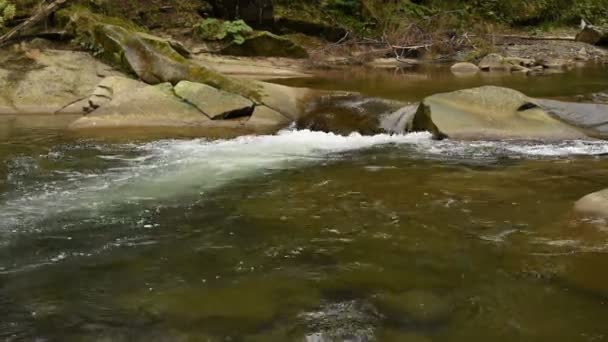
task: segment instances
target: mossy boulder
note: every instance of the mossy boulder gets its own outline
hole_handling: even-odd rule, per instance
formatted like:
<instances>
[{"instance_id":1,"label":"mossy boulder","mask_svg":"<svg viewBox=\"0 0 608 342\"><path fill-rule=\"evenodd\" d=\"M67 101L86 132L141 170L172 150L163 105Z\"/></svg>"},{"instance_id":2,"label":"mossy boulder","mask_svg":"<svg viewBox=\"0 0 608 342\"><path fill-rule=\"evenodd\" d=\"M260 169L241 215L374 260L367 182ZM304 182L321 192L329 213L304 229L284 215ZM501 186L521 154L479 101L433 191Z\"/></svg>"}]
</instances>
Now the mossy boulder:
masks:
<instances>
[{"instance_id":1,"label":"mossy boulder","mask_svg":"<svg viewBox=\"0 0 608 342\"><path fill-rule=\"evenodd\" d=\"M511 89L493 86L486 86L478 88L468 89L435 95L425 98L420 105L414 117L412 127L414 131L431 131L436 138L449 138L470 140L485 139L530 139L553 140L578 139L587 137L580 129L569 125L555 118L537 104L536 100L532 99L517 91Z\"/></svg>"},{"instance_id":2,"label":"mossy boulder","mask_svg":"<svg viewBox=\"0 0 608 342\"><path fill-rule=\"evenodd\" d=\"M65 23L66 29L76 37L76 41L103 60L126 71L136 75L145 82L151 84L158 84L168 82L172 84L185 80L207 84L219 89L238 94L251 99L259 99L260 96L253 84L243 81L230 78L201 65L193 63L188 59L182 46L173 41L154 36L141 31L136 25L127 21L95 14L83 7L71 7L58 13L59 22Z\"/></svg>"},{"instance_id":3,"label":"mossy boulder","mask_svg":"<svg viewBox=\"0 0 608 342\"><path fill-rule=\"evenodd\" d=\"M282 57L293 58L308 58L309 54L305 49L288 38L276 35L272 33L264 31L256 32L246 37L244 42L240 43L234 42L227 46L221 50L221 54L240 56Z\"/></svg>"},{"instance_id":4,"label":"mossy boulder","mask_svg":"<svg viewBox=\"0 0 608 342\"><path fill-rule=\"evenodd\" d=\"M109 77L102 80L88 98L73 104L73 108L84 108L88 115L76 121L71 125L72 129L83 130L111 128L166 128L170 127L193 128L198 131L197 135L231 137L246 134L269 134L289 125L292 120L280 113L264 105L257 105L243 97L216 89L204 84L182 81L174 87L169 83L150 85L137 80L124 77Z\"/></svg>"}]
</instances>

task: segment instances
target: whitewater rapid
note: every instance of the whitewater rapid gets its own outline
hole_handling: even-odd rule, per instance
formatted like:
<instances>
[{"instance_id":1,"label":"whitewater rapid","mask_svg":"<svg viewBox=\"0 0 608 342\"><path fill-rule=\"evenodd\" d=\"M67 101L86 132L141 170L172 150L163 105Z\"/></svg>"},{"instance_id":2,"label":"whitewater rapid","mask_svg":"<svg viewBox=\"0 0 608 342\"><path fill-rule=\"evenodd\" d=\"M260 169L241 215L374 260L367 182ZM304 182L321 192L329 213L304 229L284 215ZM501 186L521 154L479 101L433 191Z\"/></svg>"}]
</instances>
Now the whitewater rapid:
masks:
<instances>
[{"instance_id":1,"label":"whitewater rapid","mask_svg":"<svg viewBox=\"0 0 608 342\"><path fill-rule=\"evenodd\" d=\"M384 145L403 146L409 149L403 153L417 153L421 155L442 156L476 159L499 154L508 154L525 158L542 157L560 157L574 155L600 155L608 153L608 142L598 141L572 141L555 144L538 143L433 141L429 133L414 133L403 135L382 134L371 136L353 134L346 136L303 130L285 130L275 135L261 136L246 136L230 140L210 141L204 139L184 140L165 140L128 147L138 151L138 157L129 158L113 155L102 155L97 157L104 159L120 159L126 165L106 170L99 174L72 174L66 178L30 188L21 189L0 201L0 232L21 231L26 230L42 220L78 211L82 217L94 217L109 209L129 204L151 201L160 201L189 195L203 197L205 192L239 179L312 164L339 156L340 153L371 148Z\"/></svg>"}]
</instances>

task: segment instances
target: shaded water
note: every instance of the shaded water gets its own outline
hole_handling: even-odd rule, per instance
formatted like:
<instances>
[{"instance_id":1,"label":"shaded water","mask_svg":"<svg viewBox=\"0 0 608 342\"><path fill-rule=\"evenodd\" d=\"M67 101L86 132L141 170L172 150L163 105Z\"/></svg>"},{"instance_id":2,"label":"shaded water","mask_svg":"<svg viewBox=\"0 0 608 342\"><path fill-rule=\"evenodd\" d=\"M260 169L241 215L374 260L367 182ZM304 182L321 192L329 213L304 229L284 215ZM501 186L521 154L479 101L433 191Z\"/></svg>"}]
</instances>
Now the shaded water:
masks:
<instances>
[{"instance_id":1,"label":"shaded water","mask_svg":"<svg viewBox=\"0 0 608 342\"><path fill-rule=\"evenodd\" d=\"M571 206L581 196L608 186L608 143L595 141L571 141L553 145L536 142L474 142L432 141L427 133L346 137L317 132L287 130L275 136L245 137L231 140L209 141L200 139L115 142L68 137L62 130L11 128L0 141L0 339L54 341L482 341L600 341L608 339L608 275L608 223L574 214Z\"/></svg>"}]
</instances>

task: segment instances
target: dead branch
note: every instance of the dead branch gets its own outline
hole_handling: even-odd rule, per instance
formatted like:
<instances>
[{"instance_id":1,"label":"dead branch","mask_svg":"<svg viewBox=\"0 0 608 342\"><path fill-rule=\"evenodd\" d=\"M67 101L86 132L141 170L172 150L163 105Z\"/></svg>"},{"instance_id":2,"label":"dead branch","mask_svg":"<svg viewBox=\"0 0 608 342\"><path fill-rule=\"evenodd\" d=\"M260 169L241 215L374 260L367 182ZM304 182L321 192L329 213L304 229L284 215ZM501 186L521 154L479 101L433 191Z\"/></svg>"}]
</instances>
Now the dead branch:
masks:
<instances>
[{"instance_id":1,"label":"dead branch","mask_svg":"<svg viewBox=\"0 0 608 342\"><path fill-rule=\"evenodd\" d=\"M12 40L20 36L22 32L32 27L46 18L69 2L71 0L56 0L38 10L35 14L0 37L0 47L5 45Z\"/></svg>"},{"instance_id":2,"label":"dead branch","mask_svg":"<svg viewBox=\"0 0 608 342\"><path fill-rule=\"evenodd\" d=\"M517 39L528 40L546 40L567 41L575 41L575 37L571 36L538 36L516 35L496 35L496 37L503 38Z\"/></svg>"}]
</instances>

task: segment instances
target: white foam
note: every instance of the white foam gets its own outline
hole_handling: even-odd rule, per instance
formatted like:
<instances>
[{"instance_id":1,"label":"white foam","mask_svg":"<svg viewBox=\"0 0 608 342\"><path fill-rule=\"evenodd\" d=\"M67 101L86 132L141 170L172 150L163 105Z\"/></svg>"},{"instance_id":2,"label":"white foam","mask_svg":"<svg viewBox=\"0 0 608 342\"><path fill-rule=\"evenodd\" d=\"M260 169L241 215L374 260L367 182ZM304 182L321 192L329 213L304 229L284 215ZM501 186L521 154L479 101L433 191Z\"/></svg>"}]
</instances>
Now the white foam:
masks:
<instances>
[{"instance_id":1,"label":"white foam","mask_svg":"<svg viewBox=\"0 0 608 342\"><path fill-rule=\"evenodd\" d=\"M136 158L121 158L128 166L107 170L105 174L83 176L77 179L72 176L69 181L43 185L20 196L0 204L0 231L9 230L16 226L24 227L36 220L70 211L85 210L93 217L97 211L121 204L164 199L186 195L196 195L234 180L272 170L284 169L318 161L332 154L390 144L415 144L421 141L431 141L429 133L418 133L406 135L386 135L364 136L357 134L342 136L329 133L289 130L270 136L246 136L230 140L208 141L203 139L187 140L164 140L135 147L146 155ZM107 155L100 158L108 159Z\"/></svg>"},{"instance_id":2,"label":"white foam","mask_svg":"<svg viewBox=\"0 0 608 342\"><path fill-rule=\"evenodd\" d=\"M167 199L188 195L200 196L204 192L235 180L262 174L276 170L287 169L334 158L340 153L390 144L407 146L404 156L413 152L424 155L473 159L507 153L528 156L548 156L593 155L608 153L608 143L595 141L576 141L553 144L503 142L475 142L433 141L429 133L415 133L404 135L381 134L372 136L353 134L346 136L303 130L287 130L271 136L246 136L230 140L208 141L203 139L185 140L165 140L137 146L131 145L129 149L138 149L141 156L131 158L121 155L115 158L123 163L118 167L109 169L98 175L73 173L67 180L40 184L34 189L22 189L0 205L0 232L13 231L17 226L23 229L38 220L72 211L80 211L86 218L97 217L98 211L125 204ZM104 159L111 160L109 156L99 156Z\"/></svg>"}]
</instances>

